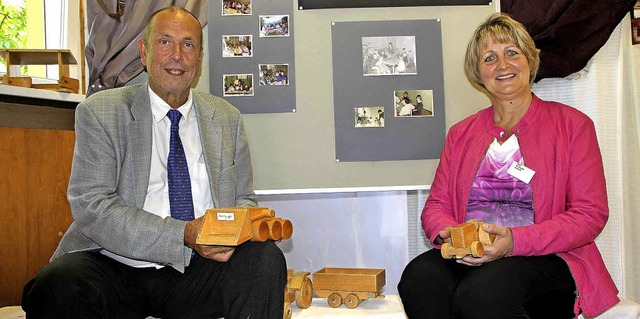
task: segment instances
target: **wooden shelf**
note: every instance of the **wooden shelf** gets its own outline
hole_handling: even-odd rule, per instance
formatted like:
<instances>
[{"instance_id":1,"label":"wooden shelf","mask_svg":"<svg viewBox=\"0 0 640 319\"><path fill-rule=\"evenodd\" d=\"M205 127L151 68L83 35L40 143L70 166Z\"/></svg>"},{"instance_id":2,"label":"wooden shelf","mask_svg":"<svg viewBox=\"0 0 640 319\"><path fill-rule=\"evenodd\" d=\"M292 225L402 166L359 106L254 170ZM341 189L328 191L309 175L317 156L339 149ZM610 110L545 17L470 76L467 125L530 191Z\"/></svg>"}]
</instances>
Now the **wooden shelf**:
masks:
<instances>
[{"instance_id":1,"label":"wooden shelf","mask_svg":"<svg viewBox=\"0 0 640 319\"><path fill-rule=\"evenodd\" d=\"M54 49L1 49L6 64L7 74L2 79L3 84L26 87L38 88L63 92L76 93L80 92L79 84L78 80L69 76L69 65L76 65L77 61L70 50ZM32 78L20 75L20 65L58 65L59 71L59 78L56 84L33 84Z\"/></svg>"},{"instance_id":2,"label":"wooden shelf","mask_svg":"<svg viewBox=\"0 0 640 319\"><path fill-rule=\"evenodd\" d=\"M9 60L12 65L51 65L55 64L64 65L74 65L78 62L69 50L61 50L55 49L51 50L47 49L3 49L5 57L10 56Z\"/></svg>"}]
</instances>

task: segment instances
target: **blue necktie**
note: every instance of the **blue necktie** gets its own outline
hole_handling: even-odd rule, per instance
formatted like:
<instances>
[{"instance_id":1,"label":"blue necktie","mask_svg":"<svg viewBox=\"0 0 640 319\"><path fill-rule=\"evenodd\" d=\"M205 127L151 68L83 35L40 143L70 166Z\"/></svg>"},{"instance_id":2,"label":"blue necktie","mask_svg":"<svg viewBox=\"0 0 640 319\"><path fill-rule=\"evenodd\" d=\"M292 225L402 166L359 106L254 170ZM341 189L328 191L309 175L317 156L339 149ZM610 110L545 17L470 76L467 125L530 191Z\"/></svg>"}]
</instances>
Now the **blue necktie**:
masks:
<instances>
[{"instance_id":1,"label":"blue necktie","mask_svg":"<svg viewBox=\"0 0 640 319\"><path fill-rule=\"evenodd\" d=\"M184 150L179 134L179 124L182 114L178 111L172 108L167 114L171 122L171 129L169 153L167 164L169 195L171 217L176 219L188 221L194 219L194 211L188 167Z\"/></svg>"}]
</instances>

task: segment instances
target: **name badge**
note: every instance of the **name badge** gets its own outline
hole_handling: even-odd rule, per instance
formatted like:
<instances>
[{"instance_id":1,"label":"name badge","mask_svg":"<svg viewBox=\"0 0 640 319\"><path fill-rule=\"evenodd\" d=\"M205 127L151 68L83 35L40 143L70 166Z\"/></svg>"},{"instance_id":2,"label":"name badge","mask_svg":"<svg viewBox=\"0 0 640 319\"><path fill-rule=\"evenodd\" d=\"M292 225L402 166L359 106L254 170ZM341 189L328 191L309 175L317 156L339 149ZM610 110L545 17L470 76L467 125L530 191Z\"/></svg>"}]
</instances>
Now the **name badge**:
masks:
<instances>
[{"instance_id":1,"label":"name badge","mask_svg":"<svg viewBox=\"0 0 640 319\"><path fill-rule=\"evenodd\" d=\"M217 219L221 221L231 221L235 220L235 214L232 212L218 212L217 215Z\"/></svg>"},{"instance_id":2,"label":"name badge","mask_svg":"<svg viewBox=\"0 0 640 319\"><path fill-rule=\"evenodd\" d=\"M536 172L532 170L523 165L520 164L516 162L513 162L509 168L507 172L507 173L521 181L527 184L529 184L530 181L535 173Z\"/></svg>"}]
</instances>

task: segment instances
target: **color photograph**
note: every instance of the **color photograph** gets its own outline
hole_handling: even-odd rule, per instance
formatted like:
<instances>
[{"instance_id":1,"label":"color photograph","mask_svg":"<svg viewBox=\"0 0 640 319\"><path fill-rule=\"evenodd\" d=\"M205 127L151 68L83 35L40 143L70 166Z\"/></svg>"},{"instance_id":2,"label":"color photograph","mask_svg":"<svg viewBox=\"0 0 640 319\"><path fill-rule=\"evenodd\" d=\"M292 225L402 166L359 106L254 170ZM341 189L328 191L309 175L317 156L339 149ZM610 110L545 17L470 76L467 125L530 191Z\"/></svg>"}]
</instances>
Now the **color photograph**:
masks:
<instances>
[{"instance_id":1,"label":"color photograph","mask_svg":"<svg viewBox=\"0 0 640 319\"><path fill-rule=\"evenodd\" d=\"M433 90L400 90L394 92L394 97L395 117L428 117L433 116Z\"/></svg>"},{"instance_id":2,"label":"color photograph","mask_svg":"<svg viewBox=\"0 0 640 319\"><path fill-rule=\"evenodd\" d=\"M253 55L252 46L253 48L252 39L252 35L223 35L222 38L223 45L222 48L222 57L252 57Z\"/></svg>"},{"instance_id":3,"label":"color photograph","mask_svg":"<svg viewBox=\"0 0 640 319\"><path fill-rule=\"evenodd\" d=\"M288 64L259 64L259 86L268 85L288 85Z\"/></svg>"},{"instance_id":4,"label":"color photograph","mask_svg":"<svg viewBox=\"0 0 640 319\"><path fill-rule=\"evenodd\" d=\"M222 16L235 15L251 15L252 1L250 0L222 0Z\"/></svg>"},{"instance_id":5,"label":"color photograph","mask_svg":"<svg viewBox=\"0 0 640 319\"><path fill-rule=\"evenodd\" d=\"M253 87L253 74L230 74L223 76L223 96L254 96Z\"/></svg>"},{"instance_id":6,"label":"color photograph","mask_svg":"<svg viewBox=\"0 0 640 319\"><path fill-rule=\"evenodd\" d=\"M259 18L259 37L285 37L289 36L289 15L260 15Z\"/></svg>"}]
</instances>

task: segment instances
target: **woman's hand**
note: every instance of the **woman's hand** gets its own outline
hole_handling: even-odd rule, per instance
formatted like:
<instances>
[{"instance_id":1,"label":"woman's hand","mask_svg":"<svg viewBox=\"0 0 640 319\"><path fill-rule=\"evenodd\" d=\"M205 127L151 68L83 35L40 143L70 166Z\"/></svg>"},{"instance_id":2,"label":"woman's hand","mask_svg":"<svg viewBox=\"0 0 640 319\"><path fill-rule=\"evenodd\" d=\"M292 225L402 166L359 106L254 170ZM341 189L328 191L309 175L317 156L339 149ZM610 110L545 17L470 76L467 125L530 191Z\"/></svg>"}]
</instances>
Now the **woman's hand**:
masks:
<instances>
[{"instance_id":1,"label":"woman's hand","mask_svg":"<svg viewBox=\"0 0 640 319\"><path fill-rule=\"evenodd\" d=\"M451 237L450 239L451 233L449 227L447 227L439 232L438 235L434 241L435 244L442 245L443 243L447 243L451 244Z\"/></svg>"},{"instance_id":2,"label":"woman's hand","mask_svg":"<svg viewBox=\"0 0 640 319\"><path fill-rule=\"evenodd\" d=\"M484 264L510 255L513 250L513 237L510 229L506 227L483 223L483 229L490 234L495 234L496 236L492 245L484 245L484 252L483 256L478 258L468 255L456 261L459 263L469 266L480 266Z\"/></svg>"}]
</instances>

